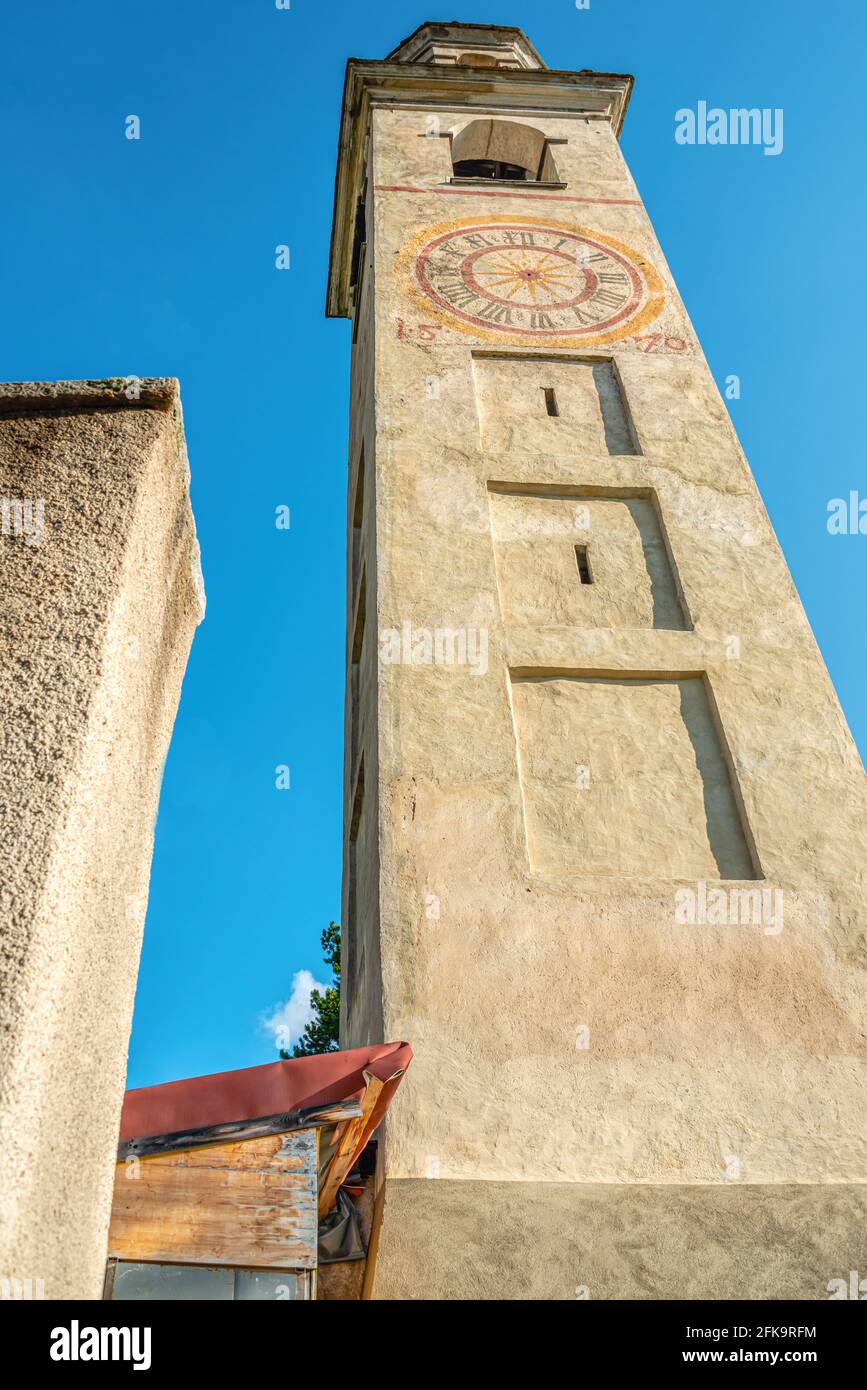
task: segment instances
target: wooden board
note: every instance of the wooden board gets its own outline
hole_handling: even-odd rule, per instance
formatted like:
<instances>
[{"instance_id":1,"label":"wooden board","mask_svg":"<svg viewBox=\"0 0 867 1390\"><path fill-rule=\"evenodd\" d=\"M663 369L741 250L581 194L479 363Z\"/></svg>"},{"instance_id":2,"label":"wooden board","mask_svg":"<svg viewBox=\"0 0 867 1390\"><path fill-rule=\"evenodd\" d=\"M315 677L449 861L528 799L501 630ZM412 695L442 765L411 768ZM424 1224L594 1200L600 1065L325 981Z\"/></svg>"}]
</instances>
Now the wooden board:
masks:
<instances>
[{"instance_id":1,"label":"wooden board","mask_svg":"<svg viewBox=\"0 0 867 1390\"><path fill-rule=\"evenodd\" d=\"M286 1134L218 1144L117 1163L109 1241L109 1257L118 1260L241 1266L249 1268L315 1268L317 1252L317 1129L305 1129Z\"/></svg>"},{"instance_id":2,"label":"wooden board","mask_svg":"<svg viewBox=\"0 0 867 1390\"><path fill-rule=\"evenodd\" d=\"M361 1103L361 1116L348 1121L340 1138L324 1179L319 1196L319 1217L324 1217L334 1205L339 1187L349 1172L354 1156L359 1153L370 1136L375 1108L384 1087L384 1083L366 1071L364 1075L366 1087Z\"/></svg>"},{"instance_id":3,"label":"wooden board","mask_svg":"<svg viewBox=\"0 0 867 1390\"><path fill-rule=\"evenodd\" d=\"M361 1294L361 1300L368 1301L373 1299L378 1248L384 1207L385 1185L384 1180L380 1185L379 1190L375 1197L370 1231L364 1277Z\"/></svg>"}]
</instances>

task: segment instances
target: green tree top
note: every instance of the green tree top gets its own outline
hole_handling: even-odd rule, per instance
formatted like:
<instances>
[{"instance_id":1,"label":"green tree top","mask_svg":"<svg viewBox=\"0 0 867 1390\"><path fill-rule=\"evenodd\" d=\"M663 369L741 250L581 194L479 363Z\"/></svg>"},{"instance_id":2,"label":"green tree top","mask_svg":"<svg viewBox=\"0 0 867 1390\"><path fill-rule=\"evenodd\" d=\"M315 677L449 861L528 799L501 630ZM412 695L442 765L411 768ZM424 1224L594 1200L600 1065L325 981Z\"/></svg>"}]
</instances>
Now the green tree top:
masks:
<instances>
[{"instance_id":1,"label":"green tree top","mask_svg":"<svg viewBox=\"0 0 867 1390\"><path fill-rule=\"evenodd\" d=\"M307 1024L298 1042L293 1047L291 1056L297 1058L330 1052L339 1049L340 982L341 962L340 955L341 945L340 926L332 921L320 936L325 963L332 971L333 983L322 992L315 990L311 992L310 998L314 1016ZM289 1059L291 1053L281 1048L280 1057L285 1060Z\"/></svg>"}]
</instances>

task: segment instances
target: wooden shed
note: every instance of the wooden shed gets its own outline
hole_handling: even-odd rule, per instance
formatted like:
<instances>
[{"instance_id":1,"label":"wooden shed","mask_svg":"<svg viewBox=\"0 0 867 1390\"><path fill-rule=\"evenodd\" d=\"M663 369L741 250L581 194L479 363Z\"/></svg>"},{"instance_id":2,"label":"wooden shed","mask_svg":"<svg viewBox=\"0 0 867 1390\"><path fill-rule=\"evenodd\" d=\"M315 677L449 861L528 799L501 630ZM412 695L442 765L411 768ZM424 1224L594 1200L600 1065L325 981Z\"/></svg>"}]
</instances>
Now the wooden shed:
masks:
<instances>
[{"instance_id":1,"label":"wooden shed","mask_svg":"<svg viewBox=\"0 0 867 1390\"><path fill-rule=\"evenodd\" d=\"M397 1043L330 1053L128 1091L123 1109L109 1238L105 1298L112 1300L309 1300L317 1297L320 1237L328 1229L323 1247L331 1264L356 1264L349 1277L332 1277L330 1297L361 1297L367 1248L374 1235L372 1165L359 1167L412 1055L407 1044ZM343 1220L351 1237L340 1243ZM352 1199L362 1197L363 1220Z\"/></svg>"}]
</instances>

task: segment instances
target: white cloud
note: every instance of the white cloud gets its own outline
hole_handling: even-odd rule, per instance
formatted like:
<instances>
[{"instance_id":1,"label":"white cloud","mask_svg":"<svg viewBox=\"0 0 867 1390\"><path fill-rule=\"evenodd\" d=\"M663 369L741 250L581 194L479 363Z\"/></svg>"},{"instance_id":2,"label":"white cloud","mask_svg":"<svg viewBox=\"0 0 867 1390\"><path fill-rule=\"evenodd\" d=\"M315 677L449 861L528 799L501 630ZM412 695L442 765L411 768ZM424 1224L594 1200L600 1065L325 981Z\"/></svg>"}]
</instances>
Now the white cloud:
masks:
<instances>
[{"instance_id":1,"label":"white cloud","mask_svg":"<svg viewBox=\"0 0 867 1390\"><path fill-rule=\"evenodd\" d=\"M318 990L321 994L328 986L316 980L310 971L302 970L294 974L290 997L285 1002L278 1004L270 1015L262 1018L262 1027L272 1035L276 1047L288 1050L300 1037L306 1025L314 1017L310 1001L311 991Z\"/></svg>"}]
</instances>

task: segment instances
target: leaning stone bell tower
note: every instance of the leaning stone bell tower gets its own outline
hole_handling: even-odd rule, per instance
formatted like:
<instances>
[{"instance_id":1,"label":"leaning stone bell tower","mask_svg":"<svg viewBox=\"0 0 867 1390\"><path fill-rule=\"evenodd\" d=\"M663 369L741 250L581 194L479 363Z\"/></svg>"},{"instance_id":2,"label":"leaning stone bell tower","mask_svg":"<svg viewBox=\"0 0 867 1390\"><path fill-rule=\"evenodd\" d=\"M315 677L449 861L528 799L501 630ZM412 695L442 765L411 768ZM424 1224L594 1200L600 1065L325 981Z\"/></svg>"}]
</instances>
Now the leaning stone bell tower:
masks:
<instances>
[{"instance_id":1,"label":"leaning stone bell tower","mask_svg":"<svg viewBox=\"0 0 867 1390\"><path fill-rule=\"evenodd\" d=\"M383 61L349 61L340 136L328 313L352 319L344 873L345 979L341 1045L405 1037L416 1055L381 1144L374 1297L825 1298L828 1280L867 1266L864 1244L864 869L867 864L867 800L863 769L752 477L618 144L633 79L619 74L549 70L519 29L427 22Z\"/></svg>"}]
</instances>

